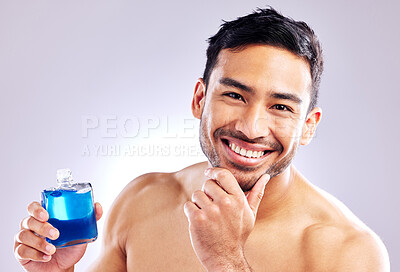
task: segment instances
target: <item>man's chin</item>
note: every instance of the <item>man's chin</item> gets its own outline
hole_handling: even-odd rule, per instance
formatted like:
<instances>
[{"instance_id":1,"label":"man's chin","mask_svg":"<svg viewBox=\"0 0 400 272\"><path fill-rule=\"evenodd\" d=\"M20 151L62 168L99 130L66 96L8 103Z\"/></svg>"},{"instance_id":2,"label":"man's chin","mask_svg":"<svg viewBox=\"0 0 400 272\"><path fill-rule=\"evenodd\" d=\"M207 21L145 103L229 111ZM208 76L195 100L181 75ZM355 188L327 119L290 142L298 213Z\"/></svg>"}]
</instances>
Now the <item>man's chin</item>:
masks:
<instances>
[{"instance_id":1,"label":"man's chin","mask_svg":"<svg viewBox=\"0 0 400 272\"><path fill-rule=\"evenodd\" d=\"M251 171L242 171L238 169L230 169L228 168L232 173L236 179L239 185L244 192L250 191L257 182L261 176L265 174L269 174L271 179L272 178L278 176L284 172L290 164L287 164L283 165L278 166L280 167L272 166L266 170L259 169Z\"/></svg>"},{"instance_id":2,"label":"man's chin","mask_svg":"<svg viewBox=\"0 0 400 272\"><path fill-rule=\"evenodd\" d=\"M256 183L261 176L267 172L260 171L259 167L252 167L241 165L236 164L231 162L226 162L228 163L220 163L215 165L211 164L214 167L219 167L224 168L230 171L233 175L241 188L244 192L250 191Z\"/></svg>"},{"instance_id":3,"label":"man's chin","mask_svg":"<svg viewBox=\"0 0 400 272\"><path fill-rule=\"evenodd\" d=\"M244 174L243 172L231 171L242 190L244 192L250 191L256 183L261 176L263 174L248 174L250 173Z\"/></svg>"}]
</instances>

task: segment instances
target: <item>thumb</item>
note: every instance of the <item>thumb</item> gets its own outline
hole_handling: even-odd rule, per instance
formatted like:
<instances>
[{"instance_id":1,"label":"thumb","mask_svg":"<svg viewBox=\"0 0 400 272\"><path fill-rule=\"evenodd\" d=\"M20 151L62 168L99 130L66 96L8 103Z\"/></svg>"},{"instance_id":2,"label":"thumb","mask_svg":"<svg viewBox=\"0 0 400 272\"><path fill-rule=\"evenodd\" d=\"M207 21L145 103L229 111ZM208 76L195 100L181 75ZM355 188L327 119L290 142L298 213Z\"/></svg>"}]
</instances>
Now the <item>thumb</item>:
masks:
<instances>
[{"instance_id":1,"label":"thumb","mask_svg":"<svg viewBox=\"0 0 400 272\"><path fill-rule=\"evenodd\" d=\"M96 221L97 221L101 218L103 214L103 210L101 205L99 204L101 203L96 202L95 205L95 209Z\"/></svg>"},{"instance_id":2,"label":"thumb","mask_svg":"<svg viewBox=\"0 0 400 272\"><path fill-rule=\"evenodd\" d=\"M254 215L256 216L260 203L264 195L264 191L266 185L270 179L270 175L268 174L263 174L259 179L248 194L247 196L247 200L250 207L253 212Z\"/></svg>"}]
</instances>

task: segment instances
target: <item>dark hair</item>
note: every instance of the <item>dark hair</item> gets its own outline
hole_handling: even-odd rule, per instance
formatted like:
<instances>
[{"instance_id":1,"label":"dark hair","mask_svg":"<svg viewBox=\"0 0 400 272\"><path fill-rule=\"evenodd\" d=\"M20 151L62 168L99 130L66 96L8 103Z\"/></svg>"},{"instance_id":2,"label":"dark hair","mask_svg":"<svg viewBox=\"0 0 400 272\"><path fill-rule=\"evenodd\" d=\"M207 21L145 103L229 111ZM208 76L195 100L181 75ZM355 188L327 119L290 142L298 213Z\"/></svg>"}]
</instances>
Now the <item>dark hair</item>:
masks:
<instances>
[{"instance_id":1,"label":"dark hair","mask_svg":"<svg viewBox=\"0 0 400 272\"><path fill-rule=\"evenodd\" d=\"M207 89L211 73L217 63L219 54L222 49L226 49L239 50L250 44L264 44L279 47L287 50L306 60L309 63L312 82L311 94L311 100L308 111L315 107L317 103L319 86L322 72L323 72L323 59L321 46L313 30L304 22L285 17L271 7L263 9L258 9L250 14L232 21L223 21L218 33L208 39L209 45L207 52L207 61L203 77Z\"/></svg>"}]
</instances>

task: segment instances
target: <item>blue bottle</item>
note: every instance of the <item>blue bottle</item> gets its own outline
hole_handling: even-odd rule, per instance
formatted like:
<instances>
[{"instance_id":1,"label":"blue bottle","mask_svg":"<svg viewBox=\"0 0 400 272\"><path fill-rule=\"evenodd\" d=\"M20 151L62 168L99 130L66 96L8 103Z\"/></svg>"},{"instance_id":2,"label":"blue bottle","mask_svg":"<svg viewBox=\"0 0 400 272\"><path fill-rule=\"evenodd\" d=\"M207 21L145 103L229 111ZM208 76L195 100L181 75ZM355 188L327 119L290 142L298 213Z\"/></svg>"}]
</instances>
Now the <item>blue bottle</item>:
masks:
<instances>
[{"instance_id":1,"label":"blue bottle","mask_svg":"<svg viewBox=\"0 0 400 272\"><path fill-rule=\"evenodd\" d=\"M69 169L61 169L57 171L57 176L58 188L49 188L42 191L41 198L41 204L46 209L49 214L49 218L48 222L53 226L59 230L60 234L59 238L55 240L46 239L48 242L53 244L56 248L60 248L84 243L88 243L96 240L98 235L93 199L93 191L90 183L73 183L71 172Z\"/></svg>"}]
</instances>

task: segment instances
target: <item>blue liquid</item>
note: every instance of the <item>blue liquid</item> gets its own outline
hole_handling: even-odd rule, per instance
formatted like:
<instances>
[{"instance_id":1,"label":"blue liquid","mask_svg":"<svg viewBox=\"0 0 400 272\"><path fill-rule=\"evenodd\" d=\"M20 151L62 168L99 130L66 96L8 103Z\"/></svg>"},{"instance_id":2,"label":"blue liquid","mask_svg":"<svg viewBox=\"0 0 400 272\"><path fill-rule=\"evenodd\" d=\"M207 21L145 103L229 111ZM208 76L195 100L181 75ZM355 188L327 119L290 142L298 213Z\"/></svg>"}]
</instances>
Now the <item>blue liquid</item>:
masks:
<instances>
[{"instance_id":1,"label":"blue liquid","mask_svg":"<svg viewBox=\"0 0 400 272\"><path fill-rule=\"evenodd\" d=\"M81 193L75 190L67 190L59 189L57 190L44 190L42 193L42 206L49 212L49 218L48 222L60 231L60 237L56 240L45 239L50 243L51 243L58 248L94 241L97 237L97 228L91 190Z\"/></svg>"}]
</instances>

